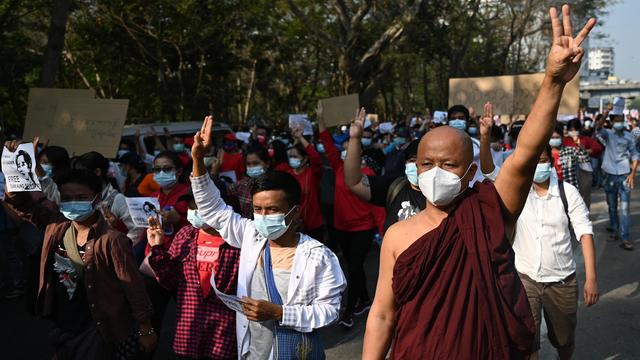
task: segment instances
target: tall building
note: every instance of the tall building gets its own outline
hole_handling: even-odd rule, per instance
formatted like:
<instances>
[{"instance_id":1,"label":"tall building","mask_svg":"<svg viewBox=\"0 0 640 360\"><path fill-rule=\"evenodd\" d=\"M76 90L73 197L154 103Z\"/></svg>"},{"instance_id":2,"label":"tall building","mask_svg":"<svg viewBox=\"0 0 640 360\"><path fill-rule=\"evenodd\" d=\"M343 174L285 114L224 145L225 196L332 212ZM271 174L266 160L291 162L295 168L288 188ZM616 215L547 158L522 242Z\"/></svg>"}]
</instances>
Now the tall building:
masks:
<instances>
[{"instance_id":1,"label":"tall building","mask_svg":"<svg viewBox=\"0 0 640 360\"><path fill-rule=\"evenodd\" d=\"M596 47L589 49L588 60L588 64L589 74L591 78L597 78L601 80L607 80L608 76L613 76L614 72L614 51L613 47Z\"/></svg>"}]
</instances>

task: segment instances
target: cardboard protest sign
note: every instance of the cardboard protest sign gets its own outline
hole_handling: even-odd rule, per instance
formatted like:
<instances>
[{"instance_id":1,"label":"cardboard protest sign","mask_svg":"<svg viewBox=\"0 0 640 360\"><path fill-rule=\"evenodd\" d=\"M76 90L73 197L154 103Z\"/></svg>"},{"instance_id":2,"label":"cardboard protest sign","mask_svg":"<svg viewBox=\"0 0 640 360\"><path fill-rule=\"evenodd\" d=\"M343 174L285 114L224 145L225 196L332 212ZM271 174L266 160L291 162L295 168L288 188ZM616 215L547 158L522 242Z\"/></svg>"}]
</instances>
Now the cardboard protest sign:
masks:
<instances>
[{"instance_id":1,"label":"cardboard protest sign","mask_svg":"<svg viewBox=\"0 0 640 360\"><path fill-rule=\"evenodd\" d=\"M49 144L61 146L67 149L71 155L80 155L90 151L96 151L108 158L115 158L118 150L127 113L129 100L77 99L62 98L58 100L55 114L52 120L52 128L46 133L40 133L41 137L49 139Z\"/></svg>"},{"instance_id":2,"label":"cardboard protest sign","mask_svg":"<svg viewBox=\"0 0 640 360\"><path fill-rule=\"evenodd\" d=\"M148 217L157 217L161 220L159 213L162 210L159 203L158 199L153 197L127 197L126 201L131 217L136 227L148 227Z\"/></svg>"},{"instance_id":3,"label":"cardboard protest sign","mask_svg":"<svg viewBox=\"0 0 640 360\"><path fill-rule=\"evenodd\" d=\"M449 79L449 107L459 104L464 105L468 108L483 109L485 102L490 101L493 105L493 110L495 114L511 114L513 109L514 83L512 76L497 76L494 77L456 78Z\"/></svg>"},{"instance_id":4,"label":"cardboard protest sign","mask_svg":"<svg viewBox=\"0 0 640 360\"><path fill-rule=\"evenodd\" d=\"M514 97L513 108L511 114L529 114L544 78L544 73L538 73L534 74L518 75L513 76L514 82ZM566 84L558 111L559 114L572 115L574 118L579 109L579 73L570 82Z\"/></svg>"},{"instance_id":5,"label":"cardboard protest sign","mask_svg":"<svg viewBox=\"0 0 640 360\"><path fill-rule=\"evenodd\" d=\"M289 128L293 129L294 128L303 128L303 135L307 136L308 135L313 135L313 131L312 124L309 120L307 114L290 114L288 120L289 124Z\"/></svg>"},{"instance_id":6,"label":"cardboard protest sign","mask_svg":"<svg viewBox=\"0 0 640 360\"><path fill-rule=\"evenodd\" d=\"M19 145L15 152L11 152L8 148L4 147L2 154L2 169L5 179L6 192L41 191L41 187L37 176L35 172L36 164L36 158L34 154L34 149L32 143L25 143Z\"/></svg>"},{"instance_id":7,"label":"cardboard protest sign","mask_svg":"<svg viewBox=\"0 0 640 360\"><path fill-rule=\"evenodd\" d=\"M91 99L95 98L95 91L88 89L84 90L78 89L63 89L41 88L29 88L27 112L23 134L23 139L29 140L37 136L48 139L48 135L54 127L53 119L59 99L76 98Z\"/></svg>"},{"instance_id":8,"label":"cardboard protest sign","mask_svg":"<svg viewBox=\"0 0 640 360\"><path fill-rule=\"evenodd\" d=\"M494 113L502 115L529 114L541 85L544 73L533 74L487 77L463 78L449 78L449 106L460 104L477 109L482 109L487 100L493 104ZM579 107L579 76L575 76L565 87L559 110L559 114L576 114Z\"/></svg>"},{"instance_id":9,"label":"cardboard protest sign","mask_svg":"<svg viewBox=\"0 0 640 360\"><path fill-rule=\"evenodd\" d=\"M324 121L327 127L340 126L340 125L349 124L354 119L359 108L359 94L351 94L348 95L323 99L319 100L319 104L322 108Z\"/></svg>"}]
</instances>

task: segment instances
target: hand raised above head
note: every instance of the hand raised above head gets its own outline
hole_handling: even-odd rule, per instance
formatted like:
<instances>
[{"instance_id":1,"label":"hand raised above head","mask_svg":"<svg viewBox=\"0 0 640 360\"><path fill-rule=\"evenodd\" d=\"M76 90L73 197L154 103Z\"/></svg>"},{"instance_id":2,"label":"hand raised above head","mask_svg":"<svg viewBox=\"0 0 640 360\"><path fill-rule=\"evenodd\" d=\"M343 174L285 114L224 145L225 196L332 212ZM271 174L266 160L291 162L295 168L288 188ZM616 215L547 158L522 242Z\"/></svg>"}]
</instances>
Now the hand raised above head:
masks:
<instances>
[{"instance_id":1,"label":"hand raised above head","mask_svg":"<svg viewBox=\"0 0 640 360\"><path fill-rule=\"evenodd\" d=\"M596 24L596 20L592 18L588 20L586 24L578 34L574 38L571 21L569 5L564 4L562 8L562 21L559 20L557 9L552 7L550 13L553 36L553 42L549 53L546 70L546 75L551 77L556 83L565 84L571 80L579 70L581 60L584 54L584 49L580 47L581 43L588 35L591 30Z\"/></svg>"},{"instance_id":2,"label":"hand raised above head","mask_svg":"<svg viewBox=\"0 0 640 360\"><path fill-rule=\"evenodd\" d=\"M214 121L212 116L206 116L203 122L201 130L196 133L194 137L194 142L192 148L192 157L195 159L202 159L211 147L213 143L213 123Z\"/></svg>"},{"instance_id":3,"label":"hand raised above head","mask_svg":"<svg viewBox=\"0 0 640 360\"><path fill-rule=\"evenodd\" d=\"M483 114L480 120L480 132L481 136L491 136L491 131L493 124L493 108L492 103L488 102L484 104Z\"/></svg>"},{"instance_id":4,"label":"hand raised above head","mask_svg":"<svg viewBox=\"0 0 640 360\"><path fill-rule=\"evenodd\" d=\"M352 122L349 131L350 137L359 139L362 138L366 116L366 111L364 107L357 111L355 119Z\"/></svg>"}]
</instances>

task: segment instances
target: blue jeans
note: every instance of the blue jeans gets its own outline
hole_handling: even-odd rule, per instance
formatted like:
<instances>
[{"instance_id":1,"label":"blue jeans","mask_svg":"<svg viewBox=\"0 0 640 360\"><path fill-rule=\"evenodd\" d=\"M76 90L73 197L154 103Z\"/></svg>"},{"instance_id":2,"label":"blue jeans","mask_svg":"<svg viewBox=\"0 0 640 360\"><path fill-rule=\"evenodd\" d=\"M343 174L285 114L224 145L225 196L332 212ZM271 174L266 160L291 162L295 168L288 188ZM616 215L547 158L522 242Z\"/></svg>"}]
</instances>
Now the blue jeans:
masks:
<instances>
[{"instance_id":1,"label":"blue jeans","mask_svg":"<svg viewBox=\"0 0 640 360\"><path fill-rule=\"evenodd\" d=\"M629 216L630 188L626 182L628 175L616 175L608 174L603 172L604 174L604 188L607 198L610 222L610 227L617 231L622 241L629 241L629 231L630 223ZM620 198L620 218L618 215L618 195Z\"/></svg>"},{"instance_id":2,"label":"blue jeans","mask_svg":"<svg viewBox=\"0 0 640 360\"><path fill-rule=\"evenodd\" d=\"M592 186L595 187L599 187L602 185L602 181L603 173L601 169L602 156L595 158L591 157L591 163L593 170L593 175Z\"/></svg>"}]
</instances>

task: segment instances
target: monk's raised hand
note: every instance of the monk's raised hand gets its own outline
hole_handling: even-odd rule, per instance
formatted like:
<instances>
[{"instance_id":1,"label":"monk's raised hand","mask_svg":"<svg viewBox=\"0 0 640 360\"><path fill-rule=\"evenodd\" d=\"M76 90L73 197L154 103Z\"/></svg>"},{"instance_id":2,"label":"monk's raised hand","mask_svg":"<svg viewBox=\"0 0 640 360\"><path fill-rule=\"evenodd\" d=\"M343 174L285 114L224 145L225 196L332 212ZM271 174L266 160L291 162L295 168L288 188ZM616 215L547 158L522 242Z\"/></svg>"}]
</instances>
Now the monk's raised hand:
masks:
<instances>
[{"instance_id":1,"label":"monk's raised hand","mask_svg":"<svg viewBox=\"0 0 640 360\"><path fill-rule=\"evenodd\" d=\"M569 5L564 4L562 8L562 21L559 20L557 9L552 7L550 11L553 36L553 42L549 54L547 63L546 74L555 82L563 85L569 82L579 70L581 60L584 54L584 49L580 47L581 43L587 36L596 23L594 18L589 19L586 24L578 34L574 38L571 22Z\"/></svg>"}]
</instances>

